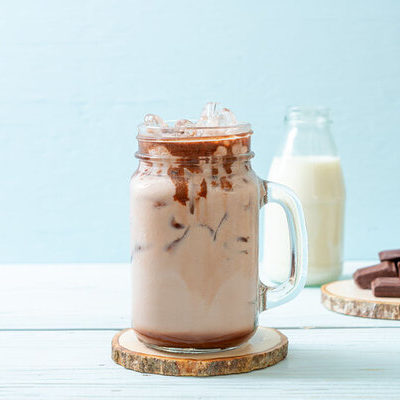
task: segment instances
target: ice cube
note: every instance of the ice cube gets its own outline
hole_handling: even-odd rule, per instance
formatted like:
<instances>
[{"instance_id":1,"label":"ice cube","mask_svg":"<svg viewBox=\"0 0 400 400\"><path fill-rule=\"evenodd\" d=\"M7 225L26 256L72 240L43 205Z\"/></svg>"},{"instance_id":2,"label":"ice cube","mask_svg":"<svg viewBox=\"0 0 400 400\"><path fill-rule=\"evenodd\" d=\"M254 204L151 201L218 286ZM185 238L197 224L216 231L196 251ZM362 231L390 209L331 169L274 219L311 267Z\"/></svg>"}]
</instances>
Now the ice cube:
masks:
<instances>
[{"instance_id":1,"label":"ice cube","mask_svg":"<svg viewBox=\"0 0 400 400\"><path fill-rule=\"evenodd\" d=\"M183 119L179 119L181 120L176 121L174 127L177 130L182 130L182 131L186 129L194 126L193 122L189 121L191 120Z\"/></svg>"},{"instance_id":2,"label":"ice cube","mask_svg":"<svg viewBox=\"0 0 400 400\"><path fill-rule=\"evenodd\" d=\"M235 115L227 108L220 108L219 103L213 102L208 102L205 106L201 114L199 121L197 122L197 126L216 127L224 127L238 124Z\"/></svg>"},{"instance_id":3,"label":"ice cube","mask_svg":"<svg viewBox=\"0 0 400 400\"><path fill-rule=\"evenodd\" d=\"M229 135L234 127L237 123L235 115L227 108L222 108L218 102L210 102L205 105L198 121L194 122L186 119L181 119L175 122L174 126L169 126L160 116L153 114L147 114L144 118L144 124L148 133L157 137L168 137L199 136L214 136Z\"/></svg>"},{"instance_id":4,"label":"ice cube","mask_svg":"<svg viewBox=\"0 0 400 400\"><path fill-rule=\"evenodd\" d=\"M192 121L185 119L181 119L177 121L176 121L174 126L174 130L176 134L176 135L181 136L179 135L186 136L194 136L196 135L196 131L189 128L196 126L195 125Z\"/></svg>"},{"instance_id":5,"label":"ice cube","mask_svg":"<svg viewBox=\"0 0 400 400\"><path fill-rule=\"evenodd\" d=\"M161 117L155 114L146 114L144 118L144 123L147 127L146 129L149 134L153 135L158 137L163 136L163 130L169 126L165 123ZM159 129L159 128L163 128L164 129Z\"/></svg>"},{"instance_id":6,"label":"ice cube","mask_svg":"<svg viewBox=\"0 0 400 400\"><path fill-rule=\"evenodd\" d=\"M157 127L161 127L165 126L165 124L163 120L160 116L153 114L146 114L144 118L144 124L147 126Z\"/></svg>"},{"instance_id":7,"label":"ice cube","mask_svg":"<svg viewBox=\"0 0 400 400\"><path fill-rule=\"evenodd\" d=\"M222 109L219 113L219 121L221 125L218 126L230 126L235 125L237 124L237 120L235 116L232 111L227 108L222 108Z\"/></svg>"},{"instance_id":8,"label":"ice cube","mask_svg":"<svg viewBox=\"0 0 400 400\"><path fill-rule=\"evenodd\" d=\"M199 121L204 121L208 122L215 119L216 118L218 113L217 109L218 103L214 102L208 102L204 107L201 114L200 119Z\"/></svg>"}]
</instances>

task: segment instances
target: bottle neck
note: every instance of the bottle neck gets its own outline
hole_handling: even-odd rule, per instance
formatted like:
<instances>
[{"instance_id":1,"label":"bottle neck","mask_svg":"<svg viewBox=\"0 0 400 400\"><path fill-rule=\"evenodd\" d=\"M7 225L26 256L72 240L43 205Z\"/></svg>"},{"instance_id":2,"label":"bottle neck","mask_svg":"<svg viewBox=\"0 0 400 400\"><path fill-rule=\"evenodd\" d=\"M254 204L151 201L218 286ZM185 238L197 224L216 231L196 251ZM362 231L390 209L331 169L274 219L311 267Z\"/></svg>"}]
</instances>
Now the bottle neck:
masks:
<instances>
[{"instance_id":1,"label":"bottle neck","mask_svg":"<svg viewBox=\"0 0 400 400\"><path fill-rule=\"evenodd\" d=\"M329 118L329 112L327 109L319 108L292 107L288 112L285 118L285 132L286 132L284 145L281 148L281 155L285 157L290 156L337 156L337 150L330 130L331 122Z\"/></svg>"}]
</instances>

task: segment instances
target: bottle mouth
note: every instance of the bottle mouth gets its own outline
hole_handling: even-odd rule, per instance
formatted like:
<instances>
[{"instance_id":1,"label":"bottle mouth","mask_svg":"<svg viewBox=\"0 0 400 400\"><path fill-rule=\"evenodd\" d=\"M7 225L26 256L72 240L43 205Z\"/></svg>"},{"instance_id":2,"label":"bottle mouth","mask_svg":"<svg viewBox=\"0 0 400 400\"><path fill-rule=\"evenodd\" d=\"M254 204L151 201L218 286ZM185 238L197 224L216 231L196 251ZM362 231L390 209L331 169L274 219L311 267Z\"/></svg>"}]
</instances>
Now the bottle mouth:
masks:
<instances>
[{"instance_id":1,"label":"bottle mouth","mask_svg":"<svg viewBox=\"0 0 400 400\"><path fill-rule=\"evenodd\" d=\"M251 124L246 122L241 122L233 125L219 126L203 126L199 125L181 126L177 127L175 125L177 121L173 120L166 121L164 126L155 125L151 126L143 123L138 126L138 132L137 139L147 139L159 141L193 141L228 140L236 136L252 135Z\"/></svg>"},{"instance_id":2,"label":"bottle mouth","mask_svg":"<svg viewBox=\"0 0 400 400\"><path fill-rule=\"evenodd\" d=\"M297 123L319 123L324 124L331 123L330 116L330 112L329 108L321 106L292 106L288 108L285 117L285 122L288 123L294 122Z\"/></svg>"}]
</instances>

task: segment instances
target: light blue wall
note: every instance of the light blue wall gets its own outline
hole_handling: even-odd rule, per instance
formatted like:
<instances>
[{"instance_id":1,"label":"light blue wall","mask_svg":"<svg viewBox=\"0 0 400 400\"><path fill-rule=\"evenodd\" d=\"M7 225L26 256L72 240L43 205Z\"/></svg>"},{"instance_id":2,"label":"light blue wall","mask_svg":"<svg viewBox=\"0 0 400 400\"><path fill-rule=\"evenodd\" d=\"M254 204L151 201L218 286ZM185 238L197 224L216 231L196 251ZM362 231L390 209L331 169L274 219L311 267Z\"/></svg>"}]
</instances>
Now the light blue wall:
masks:
<instances>
[{"instance_id":1,"label":"light blue wall","mask_svg":"<svg viewBox=\"0 0 400 400\"><path fill-rule=\"evenodd\" d=\"M371 258L382 248L400 246L400 1L299 0L251 1L175 1L81 0L55 1L3 0L0 7L0 262L116 262L129 260L128 221L128 180L135 167L135 128L146 112L153 112L172 118L196 114L206 101L215 99L232 108L241 119L250 121L254 128L255 167L260 175L266 175L271 158L281 137L283 113L287 104L318 104L330 106L333 111L335 137L342 157L348 194L345 253L347 258Z\"/></svg>"}]
</instances>

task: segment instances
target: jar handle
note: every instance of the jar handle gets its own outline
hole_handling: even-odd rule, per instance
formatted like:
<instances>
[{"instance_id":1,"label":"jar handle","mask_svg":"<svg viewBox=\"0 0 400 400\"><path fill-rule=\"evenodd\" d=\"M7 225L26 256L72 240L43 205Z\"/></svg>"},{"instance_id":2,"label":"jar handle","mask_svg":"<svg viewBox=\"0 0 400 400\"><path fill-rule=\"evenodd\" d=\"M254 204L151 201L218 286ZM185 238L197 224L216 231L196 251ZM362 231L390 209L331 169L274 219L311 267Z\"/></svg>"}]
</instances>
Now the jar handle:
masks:
<instances>
[{"instance_id":1,"label":"jar handle","mask_svg":"<svg viewBox=\"0 0 400 400\"><path fill-rule=\"evenodd\" d=\"M260 197L260 208L269 203L277 203L282 207L285 213L289 230L291 259L290 274L287 280L280 284L274 286L269 284L268 285L259 280L258 291L258 304L259 312L265 311L266 309L278 306L289 301L298 295L304 287L306 281L307 271L308 252L307 235L303 210L299 200L293 191L285 186L272 182L260 179L261 196Z\"/></svg>"}]
</instances>

